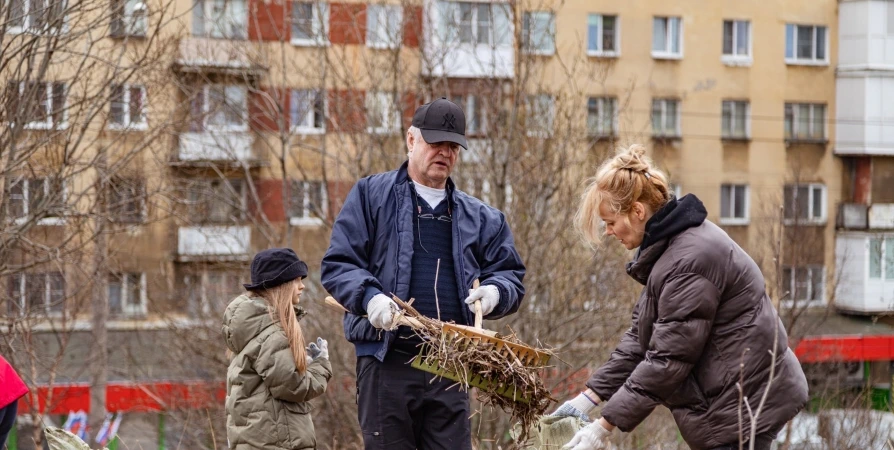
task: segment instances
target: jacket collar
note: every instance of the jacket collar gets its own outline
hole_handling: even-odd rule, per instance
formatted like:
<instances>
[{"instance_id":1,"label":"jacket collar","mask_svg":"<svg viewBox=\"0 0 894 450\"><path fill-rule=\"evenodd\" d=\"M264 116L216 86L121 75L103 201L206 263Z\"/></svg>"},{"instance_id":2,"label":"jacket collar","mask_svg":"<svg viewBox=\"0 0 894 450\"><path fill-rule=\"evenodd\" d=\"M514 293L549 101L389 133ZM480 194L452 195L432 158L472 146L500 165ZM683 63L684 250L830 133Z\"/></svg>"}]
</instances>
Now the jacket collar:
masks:
<instances>
[{"instance_id":1,"label":"jacket collar","mask_svg":"<svg viewBox=\"0 0 894 450\"><path fill-rule=\"evenodd\" d=\"M396 175L395 184L406 184L411 186L410 182L411 180L408 174L408 161L405 161L400 167L397 171ZM448 177L446 184L446 191L448 199L453 203L455 189L455 185L452 178Z\"/></svg>"}]
</instances>

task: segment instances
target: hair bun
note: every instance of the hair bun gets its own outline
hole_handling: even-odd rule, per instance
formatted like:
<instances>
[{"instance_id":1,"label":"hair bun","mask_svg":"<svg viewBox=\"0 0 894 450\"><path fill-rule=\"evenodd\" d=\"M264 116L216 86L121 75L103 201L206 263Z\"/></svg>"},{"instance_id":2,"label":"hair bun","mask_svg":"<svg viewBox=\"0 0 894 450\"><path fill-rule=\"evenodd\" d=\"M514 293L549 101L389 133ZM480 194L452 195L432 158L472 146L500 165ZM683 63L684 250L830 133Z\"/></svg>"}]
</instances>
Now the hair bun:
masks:
<instances>
[{"instance_id":1,"label":"hair bun","mask_svg":"<svg viewBox=\"0 0 894 450\"><path fill-rule=\"evenodd\" d=\"M637 172L648 173L652 168L651 163L646 155L646 148L642 145L638 144L634 144L625 149L621 149L612 162L615 169L625 169Z\"/></svg>"}]
</instances>

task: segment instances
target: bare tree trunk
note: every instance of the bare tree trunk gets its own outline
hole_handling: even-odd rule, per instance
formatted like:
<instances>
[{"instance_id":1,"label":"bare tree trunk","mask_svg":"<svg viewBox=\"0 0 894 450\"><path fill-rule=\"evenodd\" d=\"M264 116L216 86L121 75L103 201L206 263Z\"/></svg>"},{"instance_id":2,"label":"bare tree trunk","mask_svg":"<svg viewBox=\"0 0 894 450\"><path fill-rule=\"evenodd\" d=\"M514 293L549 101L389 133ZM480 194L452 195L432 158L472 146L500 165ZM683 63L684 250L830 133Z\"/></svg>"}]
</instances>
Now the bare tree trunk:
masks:
<instances>
[{"instance_id":1,"label":"bare tree trunk","mask_svg":"<svg viewBox=\"0 0 894 450\"><path fill-rule=\"evenodd\" d=\"M91 405L89 422L92 430L97 430L105 417L106 411L106 388L108 380L108 331L106 325L109 314L107 282L107 259L108 253L107 236L104 232L107 218L107 206L106 197L108 180L107 173L107 151L103 148L97 158L96 169L96 232L94 252L94 268L92 302L92 330L94 338L93 354L91 358Z\"/></svg>"}]
</instances>

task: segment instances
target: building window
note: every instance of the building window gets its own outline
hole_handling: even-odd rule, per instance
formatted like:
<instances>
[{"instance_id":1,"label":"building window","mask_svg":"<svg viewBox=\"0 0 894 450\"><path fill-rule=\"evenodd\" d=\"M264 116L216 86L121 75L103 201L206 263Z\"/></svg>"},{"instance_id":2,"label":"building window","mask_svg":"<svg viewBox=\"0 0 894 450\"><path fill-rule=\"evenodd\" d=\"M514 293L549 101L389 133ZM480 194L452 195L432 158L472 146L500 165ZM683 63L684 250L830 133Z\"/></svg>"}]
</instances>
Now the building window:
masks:
<instances>
[{"instance_id":1,"label":"building window","mask_svg":"<svg viewBox=\"0 0 894 450\"><path fill-rule=\"evenodd\" d=\"M457 42L461 44L472 45L482 45L503 47L511 45L512 34L510 24L510 13L507 4L440 1L438 3L440 21L438 32L442 42L449 43Z\"/></svg>"},{"instance_id":2,"label":"building window","mask_svg":"<svg viewBox=\"0 0 894 450\"><path fill-rule=\"evenodd\" d=\"M821 304L825 303L824 290L824 267L819 265L796 266L783 266L783 288L786 292L783 293L782 299L795 302L807 302Z\"/></svg>"},{"instance_id":3,"label":"building window","mask_svg":"<svg viewBox=\"0 0 894 450\"><path fill-rule=\"evenodd\" d=\"M26 129L59 129L67 127L67 113L66 109L67 95L67 86L60 82L11 82L8 86L7 101L7 115L9 123L21 123Z\"/></svg>"},{"instance_id":4,"label":"building window","mask_svg":"<svg viewBox=\"0 0 894 450\"><path fill-rule=\"evenodd\" d=\"M206 179L204 180L193 180L187 184L187 195L188 219L193 223L226 223L241 222L245 216L245 206L244 179Z\"/></svg>"},{"instance_id":5,"label":"building window","mask_svg":"<svg viewBox=\"0 0 894 450\"><path fill-rule=\"evenodd\" d=\"M660 137L678 137L681 135L680 124L680 101L676 99L653 99L652 106L652 116L651 114L652 124L653 136Z\"/></svg>"},{"instance_id":6,"label":"building window","mask_svg":"<svg viewBox=\"0 0 894 450\"><path fill-rule=\"evenodd\" d=\"M826 138L825 130L826 108L825 104L793 103L786 103L784 112L785 118L784 123L786 140L795 141L824 142Z\"/></svg>"},{"instance_id":7,"label":"building window","mask_svg":"<svg viewBox=\"0 0 894 450\"><path fill-rule=\"evenodd\" d=\"M146 112L146 92L144 87L140 85L128 85L112 84L111 89L110 120L109 124L110 128L117 129L145 129L147 125Z\"/></svg>"},{"instance_id":8,"label":"building window","mask_svg":"<svg viewBox=\"0 0 894 450\"><path fill-rule=\"evenodd\" d=\"M378 134L390 134L398 132L400 127L400 116L395 95L387 92L382 92L368 91L365 100L367 114L368 132Z\"/></svg>"},{"instance_id":9,"label":"building window","mask_svg":"<svg viewBox=\"0 0 894 450\"><path fill-rule=\"evenodd\" d=\"M790 64L828 64L827 47L827 28L824 26L786 24L786 50L785 54L786 62Z\"/></svg>"},{"instance_id":10,"label":"building window","mask_svg":"<svg viewBox=\"0 0 894 450\"><path fill-rule=\"evenodd\" d=\"M751 21L729 20L723 22L723 60L726 62L751 62Z\"/></svg>"},{"instance_id":11,"label":"building window","mask_svg":"<svg viewBox=\"0 0 894 450\"><path fill-rule=\"evenodd\" d=\"M552 134L555 115L555 100L553 96L548 94L537 94L526 96L526 111L527 115L526 120L527 135L533 137L544 138L548 137Z\"/></svg>"},{"instance_id":12,"label":"building window","mask_svg":"<svg viewBox=\"0 0 894 450\"><path fill-rule=\"evenodd\" d=\"M826 223L826 189L825 185L819 184L806 184L804 185L786 185L784 188L784 218L786 222L809 223Z\"/></svg>"},{"instance_id":13,"label":"building window","mask_svg":"<svg viewBox=\"0 0 894 450\"><path fill-rule=\"evenodd\" d=\"M451 97L451 101L461 107L466 116L466 128L465 130L466 136L483 135L487 133L487 119L484 110L486 102L476 95L466 94L468 95L455 95Z\"/></svg>"},{"instance_id":14,"label":"building window","mask_svg":"<svg viewBox=\"0 0 894 450\"><path fill-rule=\"evenodd\" d=\"M116 177L111 180L109 184L108 209L111 220L120 223L142 223L145 217L145 186L142 179Z\"/></svg>"},{"instance_id":15,"label":"building window","mask_svg":"<svg viewBox=\"0 0 894 450\"><path fill-rule=\"evenodd\" d=\"M883 274L885 280L894 280L894 238L890 237L885 238L880 237L869 239L869 279L882 279Z\"/></svg>"},{"instance_id":16,"label":"building window","mask_svg":"<svg viewBox=\"0 0 894 450\"><path fill-rule=\"evenodd\" d=\"M327 3L309 2L293 2L292 9L291 41L293 45L314 46L325 45L328 41L329 8Z\"/></svg>"},{"instance_id":17,"label":"building window","mask_svg":"<svg viewBox=\"0 0 894 450\"><path fill-rule=\"evenodd\" d=\"M112 317L136 317L143 316L147 313L146 302L146 283L145 274L137 273L118 273L109 275L108 284L108 294L109 312Z\"/></svg>"},{"instance_id":18,"label":"building window","mask_svg":"<svg viewBox=\"0 0 894 450\"><path fill-rule=\"evenodd\" d=\"M522 47L525 52L530 54L551 55L555 53L555 36L556 32L555 17L554 13L545 11L537 11L533 12L525 12L524 15L522 35Z\"/></svg>"},{"instance_id":19,"label":"building window","mask_svg":"<svg viewBox=\"0 0 894 450\"><path fill-rule=\"evenodd\" d=\"M196 0L196 5L193 10L193 32L194 36L227 39L246 39L248 26L247 4L246 0Z\"/></svg>"},{"instance_id":20,"label":"building window","mask_svg":"<svg viewBox=\"0 0 894 450\"><path fill-rule=\"evenodd\" d=\"M142 0L112 0L113 12L111 26L111 33L112 37L142 37L146 36L148 26L147 19L147 4Z\"/></svg>"},{"instance_id":21,"label":"building window","mask_svg":"<svg viewBox=\"0 0 894 450\"><path fill-rule=\"evenodd\" d=\"M620 25L617 15L588 14L588 36L587 53L591 56L618 56L620 47Z\"/></svg>"},{"instance_id":22,"label":"building window","mask_svg":"<svg viewBox=\"0 0 894 450\"><path fill-rule=\"evenodd\" d=\"M617 100L612 97L592 97L588 99L587 108L587 129L588 135L595 137L610 137L615 135L615 118L617 113L616 108Z\"/></svg>"},{"instance_id":23,"label":"building window","mask_svg":"<svg viewBox=\"0 0 894 450\"><path fill-rule=\"evenodd\" d=\"M318 225L322 223L322 218L326 217L326 211L327 199L324 182L317 181L291 180L290 187L290 195L289 214L291 225Z\"/></svg>"},{"instance_id":24,"label":"building window","mask_svg":"<svg viewBox=\"0 0 894 450\"><path fill-rule=\"evenodd\" d=\"M747 185L722 184L721 189L721 204L720 223L727 225L747 224L749 220L748 212L749 206L749 190Z\"/></svg>"},{"instance_id":25,"label":"building window","mask_svg":"<svg viewBox=\"0 0 894 450\"><path fill-rule=\"evenodd\" d=\"M25 221L29 218L38 218L38 224L45 225L57 224L63 222L65 203L63 183L60 178L32 178L15 180L10 184L7 213L9 217L18 221Z\"/></svg>"},{"instance_id":26,"label":"building window","mask_svg":"<svg viewBox=\"0 0 894 450\"><path fill-rule=\"evenodd\" d=\"M292 90L290 101L290 121L293 131L300 134L319 134L325 132L325 92L320 90L311 90L303 89L301 90Z\"/></svg>"},{"instance_id":27,"label":"building window","mask_svg":"<svg viewBox=\"0 0 894 450\"><path fill-rule=\"evenodd\" d=\"M749 112L749 103L745 101L722 101L722 139L732 139L741 140L748 139L750 135Z\"/></svg>"},{"instance_id":28,"label":"building window","mask_svg":"<svg viewBox=\"0 0 894 450\"><path fill-rule=\"evenodd\" d=\"M29 316L35 314L60 314L64 311L65 289L65 280L62 272L49 272L47 273L38 273L16 274L7 277L8 297L9 301L7 311L10 316Z\"/></svg>"},{"instance_id":29,"label":"building window","mask_svg":"<svg viewBox=\"0 0 894 450\"><path fill-rule=\"evenodd\" d=\"M244 278L243 272L234 270L219 269L204 271L186 276L184 280L186 285L189 310L193 316L205 320L219 320L228 304L236 297L243 292L242 285Z\"/></svg>"},{"instance_id":30,"label":"building window","mask_svg":"<svg viewBox=\"0 0 894 450\"><path fill-rule=\"evenodd\" d=\"M682 58L683 50L682 19L679 17L653 17L653 32L652 55L655 58L660 58L677 59Z\"/></svg>"},{"instance_id":31,"label":"building window","mask_svg":"<svg viewBox=\"0 0 894 450\"><path fill-rule=\"evenodd\" d=\"M367 11L367 44L369 47L386 49L394 49L399 47L402 40L402 28L401 30L403 12L401 5L369 5Z\"/></svg>"},{"instance_id":32,"label":"building window","mask_svg":"<svg viewBox=\"0 0 894 450\"><path fill-rule=\"evenodd\" d=\"M65 14L67 6L63 0L9 0L8 7L5 17L7 17L7 33L20 33L24 32L35 33L50 33L65 27Z\"/></svg>"},{"instance_id":33,"label":"building window","mask_svg":"<svg viewBox=\"0 0 894 450\"><path fill-rule=\"evenodd\" d=\"M193 120L191 131L248 131L248 123L247 90L245 86L237 85L227 85L215 84L213 85L205 85L193 99L192 107L193 111Z\"/></svg>"}]
</instances>

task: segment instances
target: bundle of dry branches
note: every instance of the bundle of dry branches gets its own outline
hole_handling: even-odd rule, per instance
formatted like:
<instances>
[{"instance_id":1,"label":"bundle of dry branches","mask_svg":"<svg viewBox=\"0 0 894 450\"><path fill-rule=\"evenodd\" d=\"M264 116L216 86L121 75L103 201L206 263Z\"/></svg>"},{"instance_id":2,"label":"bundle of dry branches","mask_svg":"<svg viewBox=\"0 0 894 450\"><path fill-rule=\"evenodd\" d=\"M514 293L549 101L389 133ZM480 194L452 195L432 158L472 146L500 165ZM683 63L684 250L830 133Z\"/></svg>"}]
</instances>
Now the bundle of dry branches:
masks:
<instances>
[{"instance_id":1,"label":"bundle of dry branches","mask_svg":"<svg viewBox=\"0 0 894 450\"><path fill-rule=\"evenodd\" d=\"M526 346L515 334L476 338L464 333L445 332L445 323L422 315L409 304L394 296L395 301L404 309L400 313L420 324L412 329L423 341L420 353L413 360L414 367L432 372L442 377L456 381L460 389L467 390L471 387L477 387L478 398L482 404L501 409L510 414L513 422L518 421L521 427L520 442L524 442L529 430L554 400L539 375L540 370L546 368L547 358L539 360L520 358L508 346L500 345L500 341ZM538 352L552 357L553 353L547 349L536 348ZM485 334L490 334L485 330L480 330Z\"/></svg>"}]
</instances>

